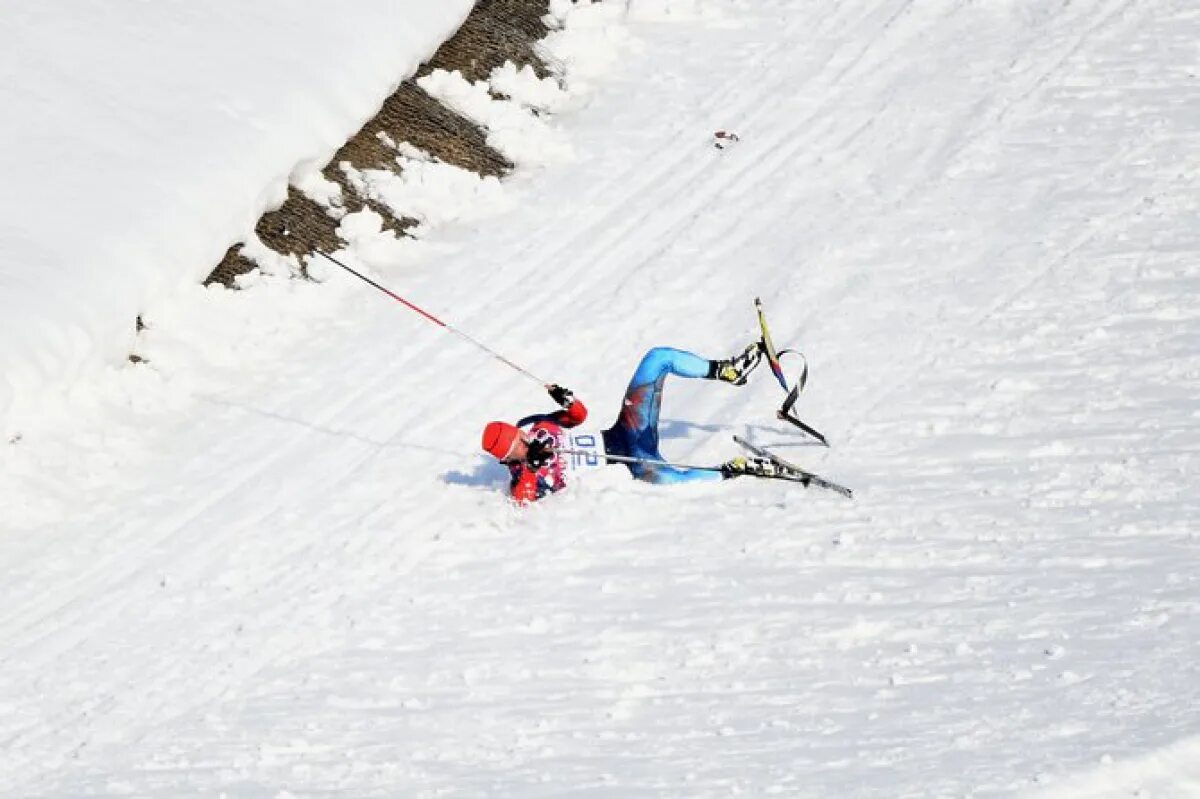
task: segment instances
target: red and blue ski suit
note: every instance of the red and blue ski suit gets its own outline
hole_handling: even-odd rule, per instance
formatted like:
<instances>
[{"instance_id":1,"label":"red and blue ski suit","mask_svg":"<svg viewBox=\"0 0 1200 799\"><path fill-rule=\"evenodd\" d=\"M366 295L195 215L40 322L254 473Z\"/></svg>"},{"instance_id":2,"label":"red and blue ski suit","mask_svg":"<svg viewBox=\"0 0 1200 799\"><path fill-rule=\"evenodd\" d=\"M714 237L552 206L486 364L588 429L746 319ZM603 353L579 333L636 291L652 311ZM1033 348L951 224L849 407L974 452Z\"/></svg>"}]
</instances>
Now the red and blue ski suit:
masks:
<instances>
[{"instance_id":1,"label":"red and blue ski suit","mask_svg":"<svg viewBox=\"0 0 1200 799\"><path fill-rule=\"evenodd\" d=\"M545 465L536 470L523 463L508 463L511 476L511 497L519 503L531 502L563 489L566 485L566 466L561 455L557 451ZM587 407L576 398L566 408L549 414L538 414L525 417L517 422L516 426L524 430L531 441L542 441L554 449L566 446L564 428L576 427L587 419Z\"/></svg>"},{"instance_id":2,"label":"red and blue ski suit","mask_svg":"<svg viewBox=\"0 0 1200 799\"><path fill-rule=\"evenodd\" d=\"M710 378L711 361L686 351L660 346L647 352L636 369L624 396L621 413L613 426L602 432L604 454L660 461L658 423L664 384L668 374L688 378ZM556 452L547 464L536 470L523 463L510 463L511 495L518 502L532 502L566 487L568 470L562 455ZM516 423L519 428L529 428L527 434L530 439L543 441L553 448L564 448L568 436L563 429L576 427L587 419L587 410L580 401L574 400L567 408L553 413L527 416ZM636 479L659 484L720 480L724 478L721 472L639 462L625 464Z\"/></svg>"},{"instance_id":3,"label":"red and blue ski suit","mask_svg":"<svg viewBox=\"0 0 1200 799\"><path fill-rule=\"evenodd\" d=\"M603 432L604 448L607 454L638 458L650 461L664 461L659 449L658 423L664 384L668 375L690 378L710 378L712 362L690 352L666 347L658 347L650 350L644 355L633 375L625 393L621 412L615 424ZM677 467L652 463L626 463L627 467L636 479L659 484L720 480L725 478L721 472Z\"/></svg>"}]
</instances>

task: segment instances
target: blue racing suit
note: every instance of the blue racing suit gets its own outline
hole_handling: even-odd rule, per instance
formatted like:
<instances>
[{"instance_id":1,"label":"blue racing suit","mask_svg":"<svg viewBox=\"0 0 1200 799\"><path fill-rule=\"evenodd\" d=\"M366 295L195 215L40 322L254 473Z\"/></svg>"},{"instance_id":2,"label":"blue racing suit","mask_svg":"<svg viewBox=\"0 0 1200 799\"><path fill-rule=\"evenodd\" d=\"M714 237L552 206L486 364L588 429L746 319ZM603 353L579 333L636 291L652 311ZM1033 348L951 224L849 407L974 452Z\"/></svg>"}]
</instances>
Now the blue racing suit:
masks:
<instances>
[{"instance_id":1,"label":"blue racing suit","mask_svg":"<svg viewBox=\"0 0 1200 799\"><path fill-rule=\"evenodd\" d=\"M709 377L711 362L692 353L667 347L658 347L647 352L636 369L624 397L622 410L614 426L602 432L606 452L612 455L660 460L665 460L659 451L658 423L664 382L669 374L687 378L704 378ZM628 467L634 478L657 484L720 480L724 478L721 472L629 462Z\"/></svg>"}]
</instances>

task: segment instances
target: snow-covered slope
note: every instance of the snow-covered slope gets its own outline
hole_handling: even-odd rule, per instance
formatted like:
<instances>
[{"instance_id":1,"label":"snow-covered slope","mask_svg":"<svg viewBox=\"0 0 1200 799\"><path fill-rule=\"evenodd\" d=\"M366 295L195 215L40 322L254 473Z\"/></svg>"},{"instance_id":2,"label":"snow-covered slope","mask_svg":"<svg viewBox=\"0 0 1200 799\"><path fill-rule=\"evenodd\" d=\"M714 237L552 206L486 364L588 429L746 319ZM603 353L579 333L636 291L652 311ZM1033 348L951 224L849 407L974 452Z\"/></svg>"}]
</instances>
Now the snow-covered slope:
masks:
<instances>
[{"instance_id":1,"label":"snow-covered slope","mask_svg":"<svg viewBox=\"0 0 1200 799\"><path fill-rule=\"evenodd\" d=\"M0 197L0 308L5 323L0 352L0 432L11 436L32 422L46 393L75 389L105 368L121 365L130 352L137 316L155 310L158 300L204 279L230 245L244 237L264 210L281 202L293 171L325 160L377 110L381 101L455 30L473 6L470 0L368 0L352 3L219 0L202 5L176 0L136 4L94 0L70 5L28 4L6 9L0 31L0 165L6 189Z\"/></svg>"},{"instance_id":2,"label":"snow-covered slope","mask_svg":"<svg viewBox=\"0 0 1200 799\"><path fill-rule=\"evenodd\" d=\"M780 391L763 373L744 389L696 380L667 386L663 451L678 459L717 462L733 452L730 433L742 433L856 488L856 501L768 482L660 488L632 482L615 466L534 509L516 510L502 502L503 472L476 452L480 425L549 406L536 385L334 270L318 285L266 277L250 290L177 292L145 336L151 367L129 368L76 400L58 428L6 447L0 595L0 793L25 796L134 795L861 796L1195 794L1194 743L1200 725L1197 376L1200 372L1196 52L1200 15L1180 2L966 3L639 0L577 8L558 51L577 79L557 118L529 118L526 136L555 144L553 164L520 172L501 187L507 210L462 201L484 190L469 181L435 204L407 263L374 274L537 374L570 385L607 425L640 352L662 343L728 356L753 336L752 297L763 296L781 344L804 347L814 370L799 412L831 436L832 451L810 447L771 419ZM736 131L736 146L713 148L715 129ZM424 189L452 182L434 169Z\"/></svg>"}]
</instances>

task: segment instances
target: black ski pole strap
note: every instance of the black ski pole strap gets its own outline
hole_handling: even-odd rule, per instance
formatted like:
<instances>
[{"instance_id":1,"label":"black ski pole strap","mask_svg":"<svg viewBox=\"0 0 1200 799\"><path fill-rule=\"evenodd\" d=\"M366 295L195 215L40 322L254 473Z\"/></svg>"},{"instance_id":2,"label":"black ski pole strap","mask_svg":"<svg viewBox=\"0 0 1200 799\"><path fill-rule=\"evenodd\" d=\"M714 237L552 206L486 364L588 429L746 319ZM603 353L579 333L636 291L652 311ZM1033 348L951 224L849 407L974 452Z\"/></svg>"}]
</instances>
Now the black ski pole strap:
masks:
<instances>
[{"instance_id":1,"label":"black ski pole strap","mask_svg":"<svg viewBox=\"0 0 1200 799\"><path fill-rule=\"evenodd\" d=\"M807 359L801 351L790 349L784 349L777 354L781 360L784 355L793 354L801 358L802 364L802 369L789 396L798 395L804 388L807 382L809 371ZM790 401L794 402L794 398Z\"/></svg>"},{"instance_id":2,"label":"black ski pole strap","mask_svg":"<svg viewBox=\"0 0 1200 799\"><path fill-rule=\"evenodd\" d=\"M790 413L798 398L800 391L800 387L797 385L790 390L779 412L786 415Z\"/></svg>"},{"instance_id":3,"label":"black ski pole strap","mask_svg":"<svg viewBox=\"0 0 1200 799\"><path fill-rule=\"evenodd\" d=\"M790 423L814 438L826 447L830 446L825 436L815 429L805 423L794 415L781 409L777 414L777 418Z\"/></svg>"}]
</instances>

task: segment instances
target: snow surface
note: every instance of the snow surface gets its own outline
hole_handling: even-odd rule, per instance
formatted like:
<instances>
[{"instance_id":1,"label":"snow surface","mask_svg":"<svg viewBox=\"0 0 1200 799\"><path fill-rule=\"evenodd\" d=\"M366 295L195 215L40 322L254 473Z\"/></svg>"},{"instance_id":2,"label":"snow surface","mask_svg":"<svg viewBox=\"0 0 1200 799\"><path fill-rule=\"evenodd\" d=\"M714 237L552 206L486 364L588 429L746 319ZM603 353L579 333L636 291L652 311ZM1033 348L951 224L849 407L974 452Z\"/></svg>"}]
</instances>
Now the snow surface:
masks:
<instances>
[{"instance_id":1,"label":"snow surface","mask_svg":"<svg viewBox=\"0 0 1200 799\"><path fill-rule=\"evenodd\" d=\"M75 387L104 367L119 366L130 353L137 315L152 311L160 299L205 279L229 247L249 233L262 212L282 203L290 176L304 165L321 164L375 112L383 99L457 29L474 4L469 0L360 0L351 4L318 0L298 4L281 0L194 2L167 0L135 4L95 0L71 4L35 3L6 8L0 32L0 171L7 187L0 200L0 312L5 322L0 348L0 433L14 434L38 410L42 394Z\"/></svg>"},{"instance_id":2,"label":"snow surface","mask_svg":"<svg viewBox=\"0 0 1200 799\"><path fill-rule=\"evenodd\" d=\"M281 266L236 292L177 283L146 306L136 349L149 362L90 376L68 394L44 394L3 454L0 499L0 794L18 796L957 796L1196 797L1200 703L1199 485L1200 251L1200 11L1175 0L1045 2L636 0L554 8L568 26L548 44L568 75L566 95L509 69L496 77L514 101L499 103L452 75L430 76L430 90L494 125L491 135L522 167L501 184L426 163L396 179L368 174L385 198L421 206L419 239L391 243L368 212L344 220L354 244L341 255L531 371L570 386L607 424L640 352L662 343L728 356L753 336L752 297L763 297L780 345L803 346L814 370L798 411L833 441L832 451L812 447L771 419L780 390L764 373L743 389L699 381L670 383L664 410L664 452L680 460L717 462L733 453L730 434L741 433L856 489L856 500L763 481L663 488L633 482L616 466L529 510L502 501L504 472L476 451L481 423L550 407L538 386L336 270L313 262L320 283L293 281ZM197 193L220 206L270 194L270 175L243 194ZM124 224L125 242L152 250L160 227ZM187 240L207 241L214 232L199 212ZM214 137L197 160L220 161L225 143ZM738 143L714 148L717 129L737 132ZM58 350L38 337L29 358Z\"/></svg>"}]
</instances>

